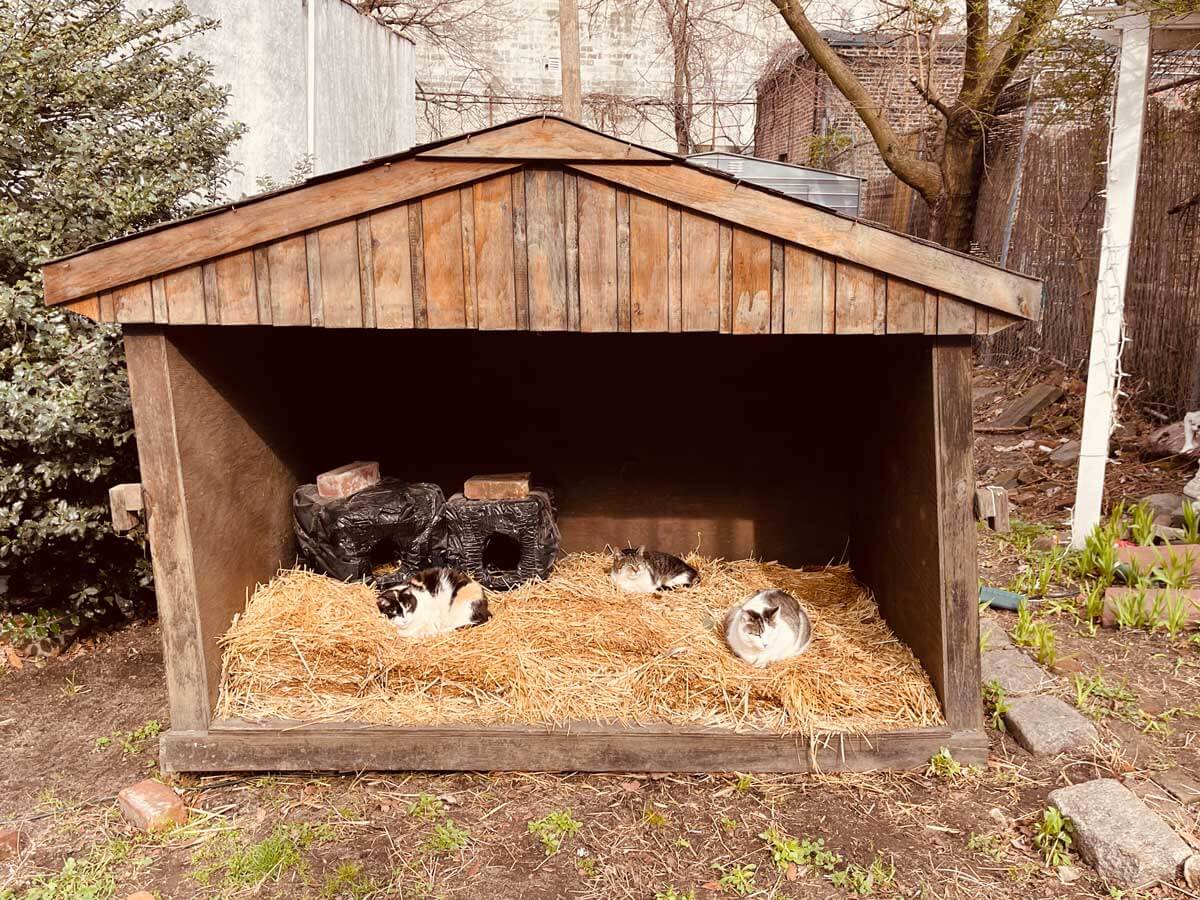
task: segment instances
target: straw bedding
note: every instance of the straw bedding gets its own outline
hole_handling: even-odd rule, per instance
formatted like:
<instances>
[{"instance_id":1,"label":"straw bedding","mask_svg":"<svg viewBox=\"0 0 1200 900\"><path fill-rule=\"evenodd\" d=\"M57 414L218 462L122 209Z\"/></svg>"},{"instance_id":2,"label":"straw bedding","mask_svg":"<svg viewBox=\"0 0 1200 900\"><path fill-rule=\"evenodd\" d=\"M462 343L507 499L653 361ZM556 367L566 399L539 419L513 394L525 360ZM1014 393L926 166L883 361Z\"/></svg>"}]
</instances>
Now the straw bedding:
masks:
<instances>
[{"instance_id":1,"label":"straw bedding","mask_svg":"<svg viewBox=\"0 0 1200 900\"><path fill-rule=\"evenodd\" d=\"M888 630L870 596L845 566L805 572L770 563L687 558L702 573L699 586L642 597L619 593L608 580L609 555L573 553L558 561L550 578L490 597L492 620L485 625L419 641L399 638L376 609L374 589L362 584L346 584L302 570L286 570L256 591L223 639L224 670L218 716L249 719L351 720L376 724L512 724L561 725L586 720L648 725L657 723L808 734L854 733L943 724L940 708L927 677L907 647ZM788 590L806 606L812 621L814 639L804 655L760 671L732 656L720 631L728 607L768 586Z\"/></svg>"}]
</instances>

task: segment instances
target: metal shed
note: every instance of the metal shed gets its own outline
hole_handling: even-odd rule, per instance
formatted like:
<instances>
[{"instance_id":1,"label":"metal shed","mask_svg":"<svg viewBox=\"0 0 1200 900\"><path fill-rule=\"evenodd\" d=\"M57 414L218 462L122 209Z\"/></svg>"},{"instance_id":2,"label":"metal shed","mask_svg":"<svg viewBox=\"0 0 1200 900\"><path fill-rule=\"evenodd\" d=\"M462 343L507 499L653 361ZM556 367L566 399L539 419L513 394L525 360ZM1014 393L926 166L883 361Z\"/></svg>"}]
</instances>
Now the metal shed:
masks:
<instances>
[{"instance_id":1,"label":"metal shed","mask_svg":"<svg viewBox=\"0 0 1200 900\"><path fill-rule=\"evenodd\" d=\"M778 192L794 198L811 202L850 216L859 216L864 178L783 162L723 151L712 151L688 155L688 162L724 172L734 177Z\"/></svg>"},{"instance_id":2,"label":"metal shed","mask_svg":"<svg viewBox=\"0 0 1200 900\"><path fill-rule=\"evenodd\" d=\"M1040 282L564 121L538 116L431 145L101 245L45 265L46 301L123 326L167 669L172 726L160 745L165 771L328 769L793 771L915 767L943 746L967 763L987 756L980 698L970 379L971 338L1040 314ZM253 588L295 557L290 497L312 474L369 451L401 479L461 479L463 473L531 468L574 488L559 498L564 549L593 549L708 523L703 552L743 556L747 528L756 554L791 565L824 564L844 553L876 598L885 620L926 669L940 702L945 725L901 731L816 737L590 721L562 727L369 727L356 722L224 721L213 717L222 673L218 641ZM616 430L603 417L612 398L641 391L690 409L690 443L683 447L648 411ZM411 416L450 409L465 428L461 441L414 442Z\"/></svg>"}]
</instances>

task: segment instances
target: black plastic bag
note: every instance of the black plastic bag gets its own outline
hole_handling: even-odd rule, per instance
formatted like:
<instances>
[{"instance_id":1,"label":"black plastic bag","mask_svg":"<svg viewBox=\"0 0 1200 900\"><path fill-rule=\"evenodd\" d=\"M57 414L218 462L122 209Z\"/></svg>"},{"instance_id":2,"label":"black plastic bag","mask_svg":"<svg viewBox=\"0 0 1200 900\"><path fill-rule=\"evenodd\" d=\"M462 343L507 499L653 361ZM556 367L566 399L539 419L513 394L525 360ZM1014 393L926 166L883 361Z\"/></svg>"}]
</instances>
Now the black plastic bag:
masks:
<instances>
[{"instance_id":1,"label":"black plastic bag","mask_svg":"<svg viewBox=\"0 0 1200 900\"><path fill-rule=\"evenodd\" d=\"M487 588L495 590L508 589L528 580L548 575L559 551L560 536L550 495L542 491L531 491L527 498L511 500L468 500L461 494L455 494L445 503L440 520L436 526L429 559L430 564L454 566L468 572Z\"/></svg>"},{"instance_id":2,"label":"black plastic bag","mask_svg":"<svg viewBox=\"0 0 1200 900\"><path fill-rule=\"evenodd\" d=\"M301 485L293 495L294 528L302 559L317 571L341 580L369 579L373 566L392 562L409 571L420 569L428 558L434 530L445 504L444 495L437 485L386 478L345 498L320 498L315 484Z\"/></svg>"}]
</instances>

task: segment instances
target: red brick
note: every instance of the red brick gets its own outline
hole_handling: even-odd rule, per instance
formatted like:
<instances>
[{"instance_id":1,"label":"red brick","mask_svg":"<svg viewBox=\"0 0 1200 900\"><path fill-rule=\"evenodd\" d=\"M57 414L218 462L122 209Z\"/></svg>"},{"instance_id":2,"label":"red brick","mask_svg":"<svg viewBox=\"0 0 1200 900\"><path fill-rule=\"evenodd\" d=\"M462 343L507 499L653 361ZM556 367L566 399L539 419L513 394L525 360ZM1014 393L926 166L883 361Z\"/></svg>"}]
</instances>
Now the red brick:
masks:
<instances>
[{"instance_id":1,"label":"red brick","mask_svg":"<svg viewBox=\"0 0 1200 900\"><path fill-rule=\"evenodd\" d=\"M19 854L23 843L20 832L14 829L0 829L0 860L3 860L15 857Z\"/></svg>"},{"instance_id":2,"label":"red brick","mask_svg":"<svg viewBox=\"0 0 1200 900\"><path fill-rule=\"evenodd\" d=\"M469 500L504 500L523 499L529 496L530 486L530 472L472 476L464 483L464 496Z\"/></svg>"},{"instance_id":3,"label":"red brick","mask_svg":"<svg viewBox=\"0 0 1200 900\"><path fill-rule=\"evenodd\" d=\"M139 891L127 896L126 900L157 900L154 894L147 891Z\"/></svg>"},{"instance_id":4,"label":"red brick","mask_svg":"<svg viewBox=\"0 0 1200 900\"><path fill-rule=\"evenodd\" d=\"M187 823L188 815L181 798L170 788L157 781L145 780L122 790L118 796L121 811L127 820L137 827L145 831L163 830L177 824L181 825Z\"/></svg>"},{"instance_id":5,"label":"red brick","mask_svg":"<svg viewBox=\"0 0 1200 900\"><path fill-rule=\"evenodd\" d=\"M318 496L325 498L338 498L345 497L379 482L380 476L379 463L372 461L356 461L323 473L317 476Z\"/></svg>"}]
</instances>

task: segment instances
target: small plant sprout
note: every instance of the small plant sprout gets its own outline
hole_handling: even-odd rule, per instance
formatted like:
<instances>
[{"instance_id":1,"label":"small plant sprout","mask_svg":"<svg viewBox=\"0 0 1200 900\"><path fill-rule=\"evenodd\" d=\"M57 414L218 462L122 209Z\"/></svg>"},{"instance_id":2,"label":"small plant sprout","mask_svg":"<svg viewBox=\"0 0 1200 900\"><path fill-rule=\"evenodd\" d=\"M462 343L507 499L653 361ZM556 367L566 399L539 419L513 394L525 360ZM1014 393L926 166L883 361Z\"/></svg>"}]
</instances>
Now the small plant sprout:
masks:
<instances>
[{"instance_id":1,"label":"small plant sprout","mask_svg":"<svg viewBox=\"0 0 1200 900\"><path fill-rule=\"evenodd\" d=\"M757 869L756 864L744 864L740 865L724 867L719 865L714 867L721 873L718 882L722 890L740 896L745 896L753 892L756 888L755 874Z\"/></svg>"},{"instance_id":2,"label":"small plant sprout","mask_svg":"<svg viewBox=\"0 0 1200 900\"><path fill-rule=\"evenodd\" d=\"M1185 594L1172 594L1166 603L1166 613L1163 625L1172 639L1177 638L1187 627L1192 609L1192 601Z\"/></svg>"},{"instance_id":3,"label":"small plant sprout","mask_svg":"<svg viewBox=\"0 0 1200 900\"><path fill-rule=\"evenodd\" d=\"M1178 554L1172 550L1166 553L1160 564L1151 572L1154 579L1169 588L1178 589L1188 589L1191 585L1193 564L1194 560L1190 554Z\"/></svg>"},{"instance_id":4,"label":"small plant sprout","mask_svg":"<svg viewBox=\"0 0 1200 900\"><path fill-rule=\"evenodd\" d=\"M1085 546L1078 559L1077 566L1079 574L1084 577L1093 576L1105 584L1110 584L1114 581L1119 564L1114 543L1115 539L1106 527L1099 525L1085 538Z\"/></svg>"},{"instance_id":5,"label":"small plant sprout","mask_svg":"<svg viewBox=\"0 0 1200 900\"><path fill-rule=\"evenodd\" d=\"M1132 520L1130 531L1132 539L1140 546L1151 546L1154 541L1154 511L1147 503L1141 503L1134 506L1132 510Z\"/></svg>"},{"instance_id":6,"label":"small plant sprout","mask_svg":"<svg viewBox=\"0 0 1200 900\"><path fill-rule=\"evenodd\" d=\"M580 828L582 823L574 818L569 810L556 810L537 820L528 821L527 831L539 839L547 857L557 854L560 850L565 839L576 834Z\"/></svg>"},{"instance_id":7,"label":"small plant sprout","mask_svg":"<svg viewBox=\"0 0 1200 900\"><path fill-rule=\"evenodd\" d=\"M433 795L422 792L408 808L408 815L422 819L435 818L441 815L443 810L443 802Z\"/></svg>"},{"instance_id":8,"label":"small plant sprout","mask_svg":"<svg viewBox=\"0 0 1200 900\"><path fill-rule=\"evenodd\" d=\"M1003 858L1004 851L1003 842L998 834L978 834L971 832L968 837L967 844L968 851L980 854L998 862Z\"/></svg>"},{"instance_id":9,"label":"small plant sprout","mask_svg":"<svg viewBox=\"0 0 1200 900\"><path fill-rule=\"evenodd\" d=\"M1184 541L1188 544L1200 543L1200 514L1195 503L1189 500L1183 503L1182 511L1183 521Z\"/></svg>"},{"instance_id":10,"label":"small plant sprout","mask_svg":"<svg viewBox=\"0 0 1200 900\"><path fill-rule=\"evenodd\" d=\"M1089 621L1094 622L1098 621L1103 617L1106 586L1103 582L1098 582L1091 587L1086 595L1085 604L1085 612Z\"/></svg>"},{"instance_id":11,"label":"small plant sprout","mask_svg":"<svg viewBox=\"0 0 1200 900\"><path fill-rule=\"evenodd\" d=\"M434 853L441 854L453 853L465 847L469 841L470 835L469 831L456 825L452 820L448 819L436 825L424 843L424 848Z\"/></svg>"},{"instance_id":12,"label":"small plant sprout","mask_svg":"<svg viewBox=\"0 0 1200 900\"><path fill-rule=\"evenodd\" d=\"M662 890L656 891L655 896L655 900L696 900L696 895L694 889L689 889L685 891L681 891L672 885Z\"/></svg>"},{"instance_id":13,"label":"small plant sprout","mask_svg":"<svg viewBox=\"0 0 1200 900\"><path fill-rule=\"evenodd\" d=\"M748 774L738 774L733 786L737 792L743 794L749 792L752 788L754 784L753 777Z\"/></svg>"},{"instance_id":14,"label":"small plant sprout","mask_svg":"<svg viewBox=\"0 0 1200 900\"><path fill-rule=\"evenodd\" d=\"M1110 508L1110 512L1107 520L1103 527L1110 543L1122 539L1126 532L1125 518L1126 508L1123 500Z\"/></svg>"},{"instance_id":15,"label":"small plant sprout","mask_svg":"<svg viewBox=\"0 0 1200 900\"><path fill-rule=\"evenodd\" d=\"M664 828L668 823L666 816L655 807L653 803L648 801L645 805L643 811L643 823L649 827L654 828Z\"/></svg>"},{"instance_id":16,"label":"small plant sprout","mask_svg":"<svg viewBox=\"0 0 1200 900\"><path fill-rule=\"evenodd\" d=\"M836 869L842 860L841 856L825 848L824 839L810 840L798 840L784 834L773 827L757 835L766 843L776 867L781 871L786 871L789 865L800 867L807 867L823 872L830 872Z\"/></svg>"},{"instance_id":17,"label":"small plant sprout","mask_svg":"<svg viewBox=\"0 0 1200 900\"><path fill-rule=\"evenodd\" d=\"M1005 730L1004 715L1010 709L1005 697L1005 692L999 682L993 679L987 682L983 687L983 697L985 708L989 718L989 722L994 729L1001 731Z\"/></svg>"},{"instance_id":18,"label":"small plant sprout","mask_svg":"<svg viewBox=\"0 0 1200 900\"><path fill-rule=\"evenodd\" d=\"M926 771L926 777L957 778L962 774L962 765L954 759L948 748L943 747L935 754L931 758Z\"/></svg>"},{"instance_id":19,"label":"small plant sprout","mask_svg":"<svg viewBox=\"0 0 1200 900\"><path fill-rule=\"evenodd\" d=\"M1018 604L1016 621L1011 633L1013 640L1022 645L1027 645L1031 643L1034 624L1032 609L1026 600L1021 600Z\"/></svg>"},{"instance_id":20,"label":"small plant sprout","mask_svg":"<svg viewBox=\"0 0 1200 900\"><path fill-rule=\"evenodd\" d=\"M881 857L876 857L868 868L855 863L852 863L842 870L832 873L828 877L835 886L844 888L857 895L862 896L873 894L877 887L887 888L894 884L895 868L893 863L883 861Z\"/></svg>"},{"instance_id":21,"label":"small plant sprout","mask_svg":"<svg viewBox=\"0 0 1200 900\"><path fill-rule=\"evenodd\" d=\"M1063 816L1057 808L1051 806L1044 809L1041 820L1036 825L1033 837L1034 844L1040 852L1044 862L1048 867L1055 868L1067 864L1069 857L1068 852L1072 842L1071 834L1072 828L1070 820Z\"/></svg>"},{"instance_id":22,"label":"small plant sprout","mask_svg":"<svg viewBox=\"0 0 1200 900\"><path fill-rule=\"evenodd\" d=\"M1142 627L1145 621L1145 607L1146 593L1145 588L1140 587L1135 590L1125 591L1114 599L1114 613L1116 622L1119 628L1126 629L1134 629Z\"/></svg>"}]
</instances>

